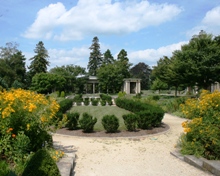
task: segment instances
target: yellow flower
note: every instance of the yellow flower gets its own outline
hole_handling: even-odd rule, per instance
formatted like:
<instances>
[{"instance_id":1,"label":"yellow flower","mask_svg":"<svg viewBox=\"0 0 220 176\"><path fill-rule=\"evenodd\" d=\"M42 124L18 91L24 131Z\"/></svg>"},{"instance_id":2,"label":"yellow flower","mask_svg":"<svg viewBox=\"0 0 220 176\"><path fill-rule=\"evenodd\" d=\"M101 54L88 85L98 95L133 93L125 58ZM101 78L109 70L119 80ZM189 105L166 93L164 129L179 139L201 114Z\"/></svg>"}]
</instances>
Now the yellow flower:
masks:
<instances>
[{"instance_id":1,"label":"yellow flower","mask_svg":"<svg viewBox=\"0 0 220 176\"><path fill-rule=\"evenodd\" d=\"M31 129L30 128L30 124L27 124L27 130Z\"/></svg>"}]
</instances>

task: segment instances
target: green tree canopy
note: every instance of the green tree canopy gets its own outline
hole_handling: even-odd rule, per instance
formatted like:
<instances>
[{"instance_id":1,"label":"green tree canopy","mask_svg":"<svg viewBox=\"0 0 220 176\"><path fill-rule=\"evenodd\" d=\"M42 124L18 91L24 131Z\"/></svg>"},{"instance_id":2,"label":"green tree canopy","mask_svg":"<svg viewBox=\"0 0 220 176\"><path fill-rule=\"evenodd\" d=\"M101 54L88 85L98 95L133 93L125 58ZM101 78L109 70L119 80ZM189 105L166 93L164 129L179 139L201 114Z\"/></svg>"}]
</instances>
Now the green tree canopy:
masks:
<instances>
[{"instance_id":1,"label":"green tree canopy","mask_svg":"<svg viewBox=\"0 0 220 176\"><path fill-rule=\"evenodd\" d=\"M140 78L141 80L141 88L142 90L146 90L150 88L150 77L152 69L146 64L142 62L139 62L139 63L132 67L130 70L131 77L136 78Z\"/></svg>"},{"instance_id":2,"label":"green tree canopy","mask_svg":"<svg viewBox=\"0 0 220 176\"><path fill-rule=\"evenodd\" d=\"M111 64L115 62L113 61L115 61L113 56L112 55L110 50L108 48L104 54L104 55L103 59L102 64Z\"/></svg>"},{"instance_id":3,"label":"green tree canopy","mask_svg":"<svg viewBox=\"0 0 220 176\"><path fill-rule=\"evenodd\" d=\"M89 49L91 50L90 54L89 61L87 68L89 72L90 75L96 76L97 70L101 65L102 63L102 55L100 50L100 46L98 37L94 37L92 41L92 44Z\"/></svg>"},{"instance_id":4,"label":"green tree canopy","mask_svg":"<svg viewBox=\"0 0 220 176\"><path fill-rule=\"evenodd\" d=\"M44 46L44 44L41 40L36 46L36 49L35 47L34 52L37 54L34 57L30 58L31 62L29 68L28 66L30 75L32 78L35 74L40 73L45 73L47 72L47 68L49 65L49 61L46 59L49 58L48 52Z\"/></svg>"},{"instance_id":5,"label":"green tree canopy","mask_svg":"<svg viewBox=\"0 0 220 176\"><path fill-rule=\"evenodd\" d=\"M44 94L53 92L57 90L62 90L65 86L65 82L66 82L65 78L60 75L53 74L49 73L38 73L37 75L36 73L32 79L31 89L38 92L39 93L44 93Z\"/></svg>"}]
</instances>

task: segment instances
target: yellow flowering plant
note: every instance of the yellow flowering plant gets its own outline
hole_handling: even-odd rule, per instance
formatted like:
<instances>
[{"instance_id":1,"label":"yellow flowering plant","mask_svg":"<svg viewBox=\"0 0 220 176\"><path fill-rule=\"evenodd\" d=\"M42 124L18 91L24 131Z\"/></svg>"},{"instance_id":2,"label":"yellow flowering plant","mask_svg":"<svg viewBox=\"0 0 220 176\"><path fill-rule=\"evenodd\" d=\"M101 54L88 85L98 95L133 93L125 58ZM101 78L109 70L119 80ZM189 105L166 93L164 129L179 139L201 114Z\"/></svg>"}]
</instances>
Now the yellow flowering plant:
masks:
<instances>
[{"instance_id":1,"label":"yellow flowering plant","mask_svg":"<svg viewBox=\"0 0 220 176\"><path fill-rule=\"evenodd\" d=\"M187 100L185 104L181 106L183 112L187 118L192 119L186 121L181 124L184 129L184 133L181 138L181 145L182 149L181 150L183 154L193 154L198 156L202 156L208 159L220 159L220 92L216 91L212 93L204 90L198 99L191 99Z\"/></svg>"},{"instance_id":2,"label":"yellow flowering plant","mask_svg":"<svg viewBox=\"0 0 220 176\"><path fill-rule=\"evenodd\" d=\"M56 118L56 114L59 109L59 104L53 99L37 93L32 91L19 89L13 89L9 91L0 91L0 155L5 155L13 158L14 149L19 147L14 145L23 145L22 140L28 138L29 142L25 146L25 152L27 153L34 152L41 148L47 144L52 144L52 138L50 132L54 131L55 122L57 122Z\"/></svg>"}]
</instances>

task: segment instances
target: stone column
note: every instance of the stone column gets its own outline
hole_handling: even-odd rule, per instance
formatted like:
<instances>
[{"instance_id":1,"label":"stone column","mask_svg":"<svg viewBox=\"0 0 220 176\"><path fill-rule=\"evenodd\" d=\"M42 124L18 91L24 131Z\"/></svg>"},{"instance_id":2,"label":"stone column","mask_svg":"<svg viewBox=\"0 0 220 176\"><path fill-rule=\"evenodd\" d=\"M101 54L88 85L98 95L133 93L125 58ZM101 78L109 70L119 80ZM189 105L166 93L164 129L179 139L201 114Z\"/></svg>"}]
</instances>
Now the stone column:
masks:
<instances>
[{"instance_id":1,"label":"stone column","mask_svg":"<svg viewBox=\"0 0 220 176\"><path fill-rule=\"evenodd\" d=\"M127 82L126 90L127 88L126 92L127 90L126 94L130 94L130 82Z\"/></svg>"},{"instance_id":2,"label":"stone column","mask_svg":"<svg viewBox=\"0 0 220 176\"><path fill-rule=\"evenodd\" d=\"M93 83L93 95L95 92L95 83Z\"/></svg>"}]
</instances>

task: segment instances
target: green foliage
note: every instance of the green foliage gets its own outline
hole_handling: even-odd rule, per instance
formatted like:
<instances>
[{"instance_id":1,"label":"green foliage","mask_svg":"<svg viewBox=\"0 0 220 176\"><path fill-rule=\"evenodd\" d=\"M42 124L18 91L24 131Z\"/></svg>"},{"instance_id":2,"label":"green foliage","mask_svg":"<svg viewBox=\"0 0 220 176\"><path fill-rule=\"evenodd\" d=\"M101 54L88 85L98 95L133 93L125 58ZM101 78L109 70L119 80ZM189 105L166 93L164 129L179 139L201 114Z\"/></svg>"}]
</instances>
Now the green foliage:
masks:
<instances>
[{"instance_id":1,"label":"green foliage","mask_svg":"<svg viewBox=\"0 0 220 176\"><path fill-rule=\"evenodd\" d=\"M60 97L64 97L63 98L65 97L65 93L66 92L62 91L61 90Z\"/></svg>"},{"instance_id":2,"label":"green foliage","mask_svg":"<svg viewBox=\"0 0 220 176\"><path fill-rule=\"evenodd\" d=\"M118 94L118 98L122 98L126 96L126 92L120 91Z\"/></svg>"},{"instance_id":3,"label":"green foliage","mask_svg":"<svg viewBox=\"0 0 220 176\"><path fill-rule=\"evenodd\" d=\"M137 115L135 114L124 114L123 117L125 125L128 131L135 131L137 127Z\"/></svg>"},{"instance_id":4,"label":"green foliage","mask_svg":"<svg viewBox=\"0 0 220 176\"><path fill-rule=\"evenodd\" d=\"M65 99L59 102L60 107L59 112L66 113L66 111L70 109L71 108L73 103L73 99Z\"/></svg>"},{"instance_id":5,"label":"green foliage","mask_svg":"<svg viewBox=\"0 0 220 176\"><path fill-rule=\"evenodd\" d=\"M7 162L3 160L0 160L0 175L3 176L8 176L10 171L10 170L9 166Z\"/></svg>"},{"instance_id":6,"label":"green foliage","mask_svg":"<svg viewBox=\"0 0 220 176\"><path fill-rule=\"evenodd\" d=\"M31 60L31 62L29 68L28 66L31 77L33 77L35 74L40 73L46 73L47 71L47 66L49 66L49 61L46 59L49 57L48 52L44 46L44 44L41 40L36 46L35 50L33 51L37 54L29 60Z\"/></svg>"},{"instance_id":7,"label":"green foliage","mask_svg":"<svg viewBox=\"0 0 220 176\"><path fill-rule=\"evenodd\" d=\"M77 129L79 117L81 115L77 112L73 113L71 112L66 114L67 116L67 122L66 127L71 130Z\"/></svg>"},{"instance_id":8,"label":"green foliage","mask_svg":"<svg viewBox=\"0 0 220 176\"><path fill-rule=\"evenodd\" d=\"M143 62L139 62L139 63L135 65L130 69L130 73L132 78L137 78L141 79L141 90L148 90L150 87L150 79L151 71L152 71L150 67L144 63Z\"/></svg>"},{"instance_id":9,"label":"green foliage","mask_svg":"<svg viewBox=\"0 0 220 176\"><path fill-rule=\"evenodd\" d=\"M93 106L97 106L99 101L98 99L92 99L92 104Z\"/></svg>"},{"instance_id":10,"label":"green foliage","mask_svg":"<svg viewBox=\"0 0 220 176\"><path fill-rule=\"evenodd\" d=\"M141 93L139 93L137 94L132 98L138 99L141 99Z\"/></svg>"},{"instance_id":11,"label":"green foliage","mask_svg":"<svg viewBox=\"0 0 220 176\"><path fill-rule=\"evenodd\" d=\"M119 119L114 115L106 115L104 116L103 116L102 120L102 124L104 128L108 133L112 133L117 132L119 125Z\"/></svg>"},{"instance_id":12,"label":"green foliage","mask_svg":"<svg viewBox=\"0 0 220 176\"><path fill-rule=\"evenodd\" d=\"M174 98L166 101L165 105L164 106L164 110L169 113L177 112L180 111L180 105L185 103L185 102L187 99L187 97L177 97L179 98Z\"/></svg>"},{"instance_id":13,"label":"green foliage","mask_svg":"<svg viewBox=\"0 0 220 176\"><path fill-rule=\"evenodd\" d=\"M100 101L102 106L105 106L106 104L106 100L102 100Z\"/></svg>"},{"instance_id":14,"label":"green foliage","mask_svg":"<svg viewBox=\"0 0 220 176\"><path fill-rule=\"evenodd\" d=\"M151 111L147 110L143 111L141 111L137 113L138 118L137 122L138 120L138 128L143 129L150 129L152 126L152 116Z\"/></svg>"},{"instance_id":15,"label":"green foliage","mask_svg":"<svg viewBox=\"0 0 220 176\"><path fill-rule=\"evenodd\" d=\"M75 95L75 96L73 100L73 102L79 103L83 102L82 94L79 94Z\"/></svg>"},{"instance_id":16,"label":"green foliage","mask_svg":"<svg viewBox=\"0 0 220 176\"><path fill-rule=\"evenodd\" d=\"M101 55L99 40L97 36L95 36L92 41L92 44L89 49L91 50L89 60L89 62L87 67L89 71L90 76L91 75L96 76L97 70L101 65L102 63L102 53Z\"/></svg>"},{"instance_id":17,"label":"green foliage","mask_svg":"<svg viewBox=\"0 0 220 176\"><path fill-rule=\"evenodd\" d=\"M59 170L55 162L50 155L45 149L40 149L35 153L27 164L27 165L22 175L23 176L60 176Z\"/></svg>"},{"instance_id":18,"label":"green foliage","mask_svg":"<svg viewBox=\"0 0 220 176\"><path fill-rule=\"evenodd\" d=\"M83 132L89 133L87 132L92 132L95 124L97 122L97 118L93 118L92 116L87 113L83 113L82 117L79 121L80 126L83 130Z\"/></svg>"},{"instance_id":19,"label":"green foliage","mask_svg":"<svg viewBox=\"0 0 220 176\"><path fill-rule=\"evenodd\" d=\"M104 94L100 94L100 96L101 100L105 101L109 104L107 105L112 105L112 97L110 95Z\"/></svg>"},{"instance_id":20,"label":"green foliage","mask_svg":"<svg viewBox=\"0 0 220 176\"><path fill-rule=\"evenodd\" d=\"M60 91L56 91L57 97L60 97L61 96L61 92Z\"/></svg>"},{"instance_id":21,"label":"green foliage","mask_svg":"<svg viewBox=\"0 0 220 176\"><path fill-rule=\"evenodd\" d=\"M117 106L125 109L137 114L138 118L138 127L142 129L147 129L151 127L159 126L161 124L164 114L164 112L162 108L157 105L155 105L144 103L138 100L121 98L122 99L118 98L116 100L116 104Z\"/></svg>"},{"instance_id":22,"label":"green foliage","mask_svg":"<svg viewBox=\"0 0 220 176\"><path fill-rule=\"evenodd\" d=\"M86 99L83 101L85 106L88 106L90 102L88 99Z\"/></svg>"}]
</instances>

